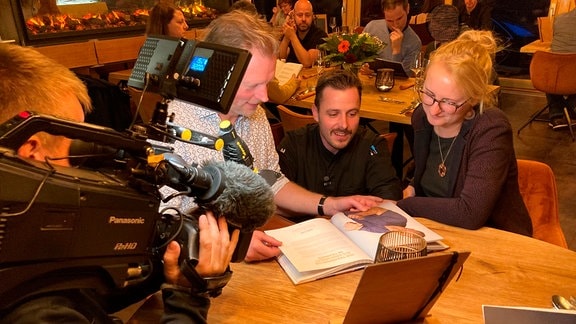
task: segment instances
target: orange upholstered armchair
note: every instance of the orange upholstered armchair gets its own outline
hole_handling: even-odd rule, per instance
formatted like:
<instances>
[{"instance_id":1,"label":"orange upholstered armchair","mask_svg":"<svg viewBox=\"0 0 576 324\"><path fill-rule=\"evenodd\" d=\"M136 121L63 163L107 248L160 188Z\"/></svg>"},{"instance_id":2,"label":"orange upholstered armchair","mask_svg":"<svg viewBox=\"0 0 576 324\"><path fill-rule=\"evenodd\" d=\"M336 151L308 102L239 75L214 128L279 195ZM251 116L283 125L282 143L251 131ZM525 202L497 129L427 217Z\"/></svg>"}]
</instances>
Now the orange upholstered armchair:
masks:
<instances>
[{"instance_id":1,"label":"orange upholstered armchair","mask_svg":"<svg viewBox=\"0 0 576 324\"><path fill-rule=\"evenodd\" d=\"M567 243L559 222L557 189L554 175L550 167L543 163L535 161L517 159L518 167L518 176L520 191L531 218L533 226L533 236L534 238L567 248Z\"/></svg>"}]
</instances>

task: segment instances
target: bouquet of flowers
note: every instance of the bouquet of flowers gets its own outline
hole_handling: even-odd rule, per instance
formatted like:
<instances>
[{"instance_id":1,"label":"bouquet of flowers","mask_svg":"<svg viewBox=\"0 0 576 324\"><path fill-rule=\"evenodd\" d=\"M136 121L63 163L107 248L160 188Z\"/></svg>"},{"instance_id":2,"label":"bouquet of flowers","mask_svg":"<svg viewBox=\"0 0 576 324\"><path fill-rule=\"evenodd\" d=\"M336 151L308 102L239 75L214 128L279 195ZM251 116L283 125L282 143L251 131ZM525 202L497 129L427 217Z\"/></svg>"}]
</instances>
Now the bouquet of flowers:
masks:
<instances>
[{"instance_id":1,"label":"bouquet of flowers","mask_svg":"<svg viewBox=\"0 0 576 324\"><path fill-rule=\"evenodd\" d=\"M319 49L326 51L325 61L330 62L331 66L336 65L353 66L358 69L363 63L374 61L381 49L382 49L387 45L379 39L367 33L356 34L355 32L350 34L344 34L340 35L334 34L324 39L325 43L319 46Z\"/></svg>"}]
</instances>

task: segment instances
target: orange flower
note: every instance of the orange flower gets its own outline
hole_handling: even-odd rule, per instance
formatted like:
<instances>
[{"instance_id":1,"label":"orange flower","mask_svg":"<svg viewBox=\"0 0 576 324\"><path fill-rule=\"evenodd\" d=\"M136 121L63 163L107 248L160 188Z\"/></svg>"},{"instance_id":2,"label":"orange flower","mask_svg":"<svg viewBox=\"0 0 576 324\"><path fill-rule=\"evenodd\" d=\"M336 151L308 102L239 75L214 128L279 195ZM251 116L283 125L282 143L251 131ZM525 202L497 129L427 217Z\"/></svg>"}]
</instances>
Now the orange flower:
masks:
<instances>
[{"instance_id":1,"label":"orange flower","mask_svg":"<svg viewBox=\"0 0 576 324\"><path fill-rule=\"evenodd\" d=\"M338 52L342 53L346 53L349 49L350 47L350 42L347 40L342 40L338 45Z\"/></svg>"}]
</instances>

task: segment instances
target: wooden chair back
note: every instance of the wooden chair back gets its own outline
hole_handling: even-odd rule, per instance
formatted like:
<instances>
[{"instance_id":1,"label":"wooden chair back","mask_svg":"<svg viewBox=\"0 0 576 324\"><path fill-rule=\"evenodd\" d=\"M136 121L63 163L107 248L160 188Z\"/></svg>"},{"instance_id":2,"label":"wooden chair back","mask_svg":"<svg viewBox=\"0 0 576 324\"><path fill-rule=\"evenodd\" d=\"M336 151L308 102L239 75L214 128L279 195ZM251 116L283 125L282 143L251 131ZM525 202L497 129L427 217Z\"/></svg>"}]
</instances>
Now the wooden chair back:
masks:
<instances>
[{"instance_id":1,"label":"wooden chair back","mask_svg":"<svg viewBox=\"0 0 576 324\"><path fill-rule=\"evenodd\" d=\"M101 40L95 40L95 46L99 65L100 64L135 61L138 57L141 48L145 41L146 36L139 36L135 37L124 38L120 43L117 39Z\"/></svg>"},{"instance_id":2,"label":"wooden chair back","mask_svg":"<svg viewBox=\"0 0 576 324\"><path fill-rule=\"evenodd\" d=\"M285 132L299 128L300 128L308 124L316 123L312 115L306 115L297 113L282 105L278 105L277 107L280 118L283 128Z\"/></svg>"},{"instance_id":3,"label":"wooden chair back","mask_svg":"<svg viewBox=\"0 0 576 324\"><path fill-rule=\"evenodd\" d=\"M89 67L97 65L98 63L97 57L95 49L95 41L86 41L88 42L83 42L37 47L33 49L37 51L70 69L85 67Z\"/></svg>"},{"instance_id":4,"label":"wooden chair back","mask_svg":"<svg viewBox=\"0 0 576 324\"><path fill-rule=\"evenodd\" d=\"M318 28L325 31L327 33L329 33L328 28L327 15L325 14L315 14L314 17L314 22L317 28Z\"/></svg>"},{"instance_id":5,"label":"wooden chair back","mask_svg":"<svg viewBox=\"0 0 576 324\"><path fill-rule=\"evenodd\" d=\"M554 173L548 165L537 161L525 160L518 159L518 178L520 191L531 218L533 227L533 237L562 247L567 248L567 243L559 221L558 206L558 197L556 183Z\"/></svg>"},{"instance_id":6,"label":"wooden chair back","mask_svg":"<svg viewBox=\"0 0 576 324\"><path fill-rule=\"evenodd\" d=\"M541 51L537 51L533 55L530 66L530 77L534 88L540 91L551 94L563 95L576 94L576 62L576 53L557 53Z\"/></svg>"},{"instance_id":7,"label":"wooden chair back","mask_svg":"<svg viewBox=\"0 0 576 324\"><path fill-rule=\"evenodd\" d=\"M387 140L387 147L390 154L392 151L393 145L395 140L397 136L397 133L393 132L391 133L387 133L379 135Z\"/></svg>"}]
</instances>

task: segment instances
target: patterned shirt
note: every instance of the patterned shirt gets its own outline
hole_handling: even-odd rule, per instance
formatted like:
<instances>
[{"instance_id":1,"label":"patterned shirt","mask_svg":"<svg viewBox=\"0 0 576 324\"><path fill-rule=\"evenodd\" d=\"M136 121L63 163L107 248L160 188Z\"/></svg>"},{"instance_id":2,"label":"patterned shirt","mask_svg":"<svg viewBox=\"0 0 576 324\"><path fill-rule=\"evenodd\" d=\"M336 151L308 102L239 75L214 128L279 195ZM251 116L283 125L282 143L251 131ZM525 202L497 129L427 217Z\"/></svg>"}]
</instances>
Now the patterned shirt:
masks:
<instances>
[{"instance_id":1,"label":"patterned shirt","mask_svg":"<svg viewBox=\"0 0 576 324\"><path fill-rule=\"evenodd\" d=\"M263 108L259 107L251 117L239 116L234 125L236 132L248 147L254 159L254 167L259 170L272 170L280 173L279 160L276 150L270 126ZM218 137L221 119L216 112L190 103L177 100L169 102L169 113L175 113L174 123L191 130ZM182 142L176 142L173 146L176 154L180 155L189 164L195 164L203 165L205 161L211 160L218 161L225 161L222 152ZM184 212L195 206L193 198L180 196L170 201L169 206L180 206ZM271 187L276 194L289 180L283 176ZM170 188L164 187L161 192L164 196L175 191Z\"/></svg>"}]
</instances>

